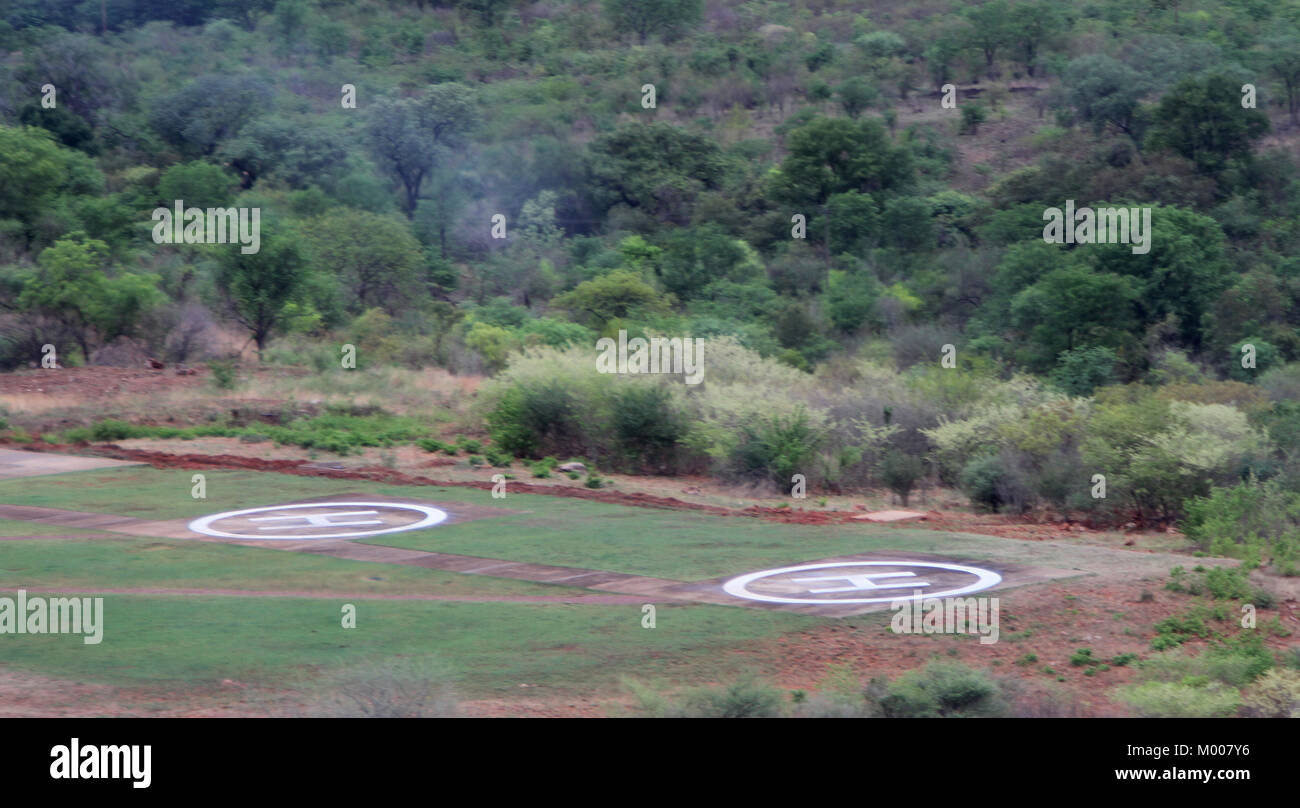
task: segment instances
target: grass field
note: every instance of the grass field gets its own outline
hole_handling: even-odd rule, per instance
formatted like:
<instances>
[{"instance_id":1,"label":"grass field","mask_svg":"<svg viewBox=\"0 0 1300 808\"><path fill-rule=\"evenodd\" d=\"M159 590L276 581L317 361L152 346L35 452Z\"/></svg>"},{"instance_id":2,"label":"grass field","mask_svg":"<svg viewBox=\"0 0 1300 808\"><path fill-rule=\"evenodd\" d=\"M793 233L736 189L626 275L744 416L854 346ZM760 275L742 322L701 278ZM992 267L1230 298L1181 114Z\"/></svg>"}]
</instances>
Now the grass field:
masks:
<instances>
[{"instance_id":1,"label":"grass field","mask_svg":"<svg viewBox=\"0 0 1300 808\"><path fill-rule=\"evenodd\" d=\"M490 699L519 698L521 685L543 687L549 695L595 698L617 691L624 675L678 685L717 681L781 664L780 639L823 626L879 632L889 619L884 613L844 621L742 607L659 602L656 628L642 628L640 603L511 602L511 598L600 595L592 590L220 543L139 537L18 521L0 522L0 536L80 535L87 538L0 541L0 587L102 591L105 603L104 641L86 646L77 636L4 637L0 669L91 683L158 688L171 692L204 691L228 679L288 691L348 666L432 655L449 667L463 696ZM0 481L0 503L124 515L158 522L340 493L373 494L510 510L420 531L373 536L370 544L694 581L842 554L892 550L1074 569L1081 573L1167 573L1171 557L1061 542L1036 542L867 524L808 526L698 513L622 506L578 499L509 493L502 501L479 489L399 486L243 471L206 471L207 500L190 497L192 472L126 467ZM342 628L339 611L346 601L357 604L357 628ZM463 597L494 601L384 600L384 596ZM747 653L759 645L770 649L759 663ZM157 589L202 590L197 594L158 594Z\"/></svg>"},{"instance_id":2,"label":"grass field","mask_svg":"<svg viewBox=\"0 0 1300 808\"><path fill-rule=\"evenodd\" d=\"M688 671L691 679L735 675L745 662L741 657L728 658L727 649L743 647L748 641L811 625L815 619L774 612L706 606L662 607L655 630L643 629L638 606L367 601L358 604L356 629L340 628L340 603L331 600L106 596L104 642L93 647L72 636L7 637L4 664L64 679L176 689L215 686L224 678L290 688L306 677L386 657L434 655L452 669L459 690L469 697L516 694L521 683L577 694L613 689L619 676L664 677Z\"/></svg>"}]
</instances>

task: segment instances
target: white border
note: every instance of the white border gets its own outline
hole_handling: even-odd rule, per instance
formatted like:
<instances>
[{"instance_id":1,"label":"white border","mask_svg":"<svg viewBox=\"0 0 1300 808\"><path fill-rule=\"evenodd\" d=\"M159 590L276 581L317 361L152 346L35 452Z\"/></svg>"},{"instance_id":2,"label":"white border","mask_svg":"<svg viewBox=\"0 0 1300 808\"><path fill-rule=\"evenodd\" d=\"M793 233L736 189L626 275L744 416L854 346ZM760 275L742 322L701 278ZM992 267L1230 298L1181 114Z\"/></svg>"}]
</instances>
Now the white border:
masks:
<instances>
[{"instance_id":1,"label":"white border","mask_svg":"<svg viewBox=\"0 0 1300 808\"><path fill-rule=\"evenodd\" d=\"M1002 581L1001 574L987 570L960 565L929 562L901 561L848 561L842 562L794 566L751 573L731 579L724 584L723 589L733 597L766 602L789 604L838 605L888 603L904 600L914 600L950 597L984 590L995 586ZM854 566L894 566L936 568L972 574L978 579L975 583L957 589L920 595L899 595L878 598L830 599L791 598L758 594L747 590L748 584L758 579L785 573Z\"/></svg>"},{"instance_id":2,"label":"white border","mask_svg":"<svg viewBox=\"0 0 1300 808\"><path fill-rule=\"evenodd\" d=\"M245 540L268 541L356 538L426 528L443 522L448 516L446 512L432 507L408 503L390 502L350 502L330 502L308 503L261 507L215 514L199 518L189 523L188 529L194 532L215 537ZM425 514L424 519L408 525L384 528L379 530L313 535L252 536L243 534L229 533L213 529L208 526L216 520L262 512L297 509L331 507L331 506L350 507L357 506L413 510Z\"/></svg>"}]
</instances>

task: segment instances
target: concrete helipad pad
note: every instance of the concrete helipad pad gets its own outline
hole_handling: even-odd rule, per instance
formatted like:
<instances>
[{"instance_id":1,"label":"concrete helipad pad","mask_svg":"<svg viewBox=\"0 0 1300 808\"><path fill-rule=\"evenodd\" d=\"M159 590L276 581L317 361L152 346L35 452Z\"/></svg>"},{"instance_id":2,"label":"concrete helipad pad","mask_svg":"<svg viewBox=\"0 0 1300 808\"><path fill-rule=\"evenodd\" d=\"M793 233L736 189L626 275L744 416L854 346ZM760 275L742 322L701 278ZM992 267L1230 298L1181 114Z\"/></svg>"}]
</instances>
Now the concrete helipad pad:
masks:
<instances>
[{"instance_id":1,"label":"concrete helipad pad","mask_svg":"<svg viewBox=\"0 0 1300 808\"><path fill-rule=\"evenodd\" d=\"M0 449L0 479L28 477L113 467L141 465L140 463L102 458L5 449Z\"/></svg>"},{"instance_id":2,"label":"concrete helipad pad","mask_svg":"<svg viewBox=\"0 0 1300 808\"><path fill-rule=\"evenodd\" d=\"M675 585L664 590L663 595L731 605L745 605L833 617L845 617L886 610L894 600L915 597L943 597L976 594L995 596L1009 588L1086 574L1078 570L1044 568L986 560L945 557L901 551L879 551L778 566L741 575Z\"/></svg>"},{"instance_id":3,"label":"concrete helipad pad","mask_svg":"<svg viewBox=\"0 0 1300 808\"><path fill-rule=\"evenodd\" d=\"M875 522L892 522L912 520L922 520L926 519L926 513L902 510L884 510L865 514L854 517L855 520L863 520Z\"/></svg>"}]
</instances>

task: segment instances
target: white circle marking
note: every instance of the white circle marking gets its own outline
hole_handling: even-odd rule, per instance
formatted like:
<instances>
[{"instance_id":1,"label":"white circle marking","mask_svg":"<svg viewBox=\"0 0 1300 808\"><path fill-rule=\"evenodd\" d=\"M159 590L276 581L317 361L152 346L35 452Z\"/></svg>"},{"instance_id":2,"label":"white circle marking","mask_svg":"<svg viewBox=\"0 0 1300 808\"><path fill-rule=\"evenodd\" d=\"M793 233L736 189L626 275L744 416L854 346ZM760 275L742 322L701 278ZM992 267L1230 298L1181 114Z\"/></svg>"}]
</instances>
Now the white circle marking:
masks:
<instances>
[{"instance_id":1,"label":"white circle marking","mask_svg":"<svg viewBox=\"0 0 1300 808\"><path fill-rule=\"evenodd\" d=\"M843 562L803 565L761 571L736 577L726 582L723 588L727 593L740 598L774 603L826 605L888 603L903 600L950 597L984 590L1001 583L1001 575L995 572L973 567L932 562L892 561L851 561ZM918 596L914 595L871 598L816 599L808 598L795 598L758 594L747 589L748 585L756 580L786 573L845 567L859 567L863 566L912 567L933 568L967 573L978 577L974 583L964 587Z\"/></svg>"},{"instance_id":2,"label":"white circle marking","mask_svg":"<svg viewBox=\"0 0 1300 808\"><path fill-rule=\"evenodd\" d=\"M189 523L188 530L215 537L249 540L301 540L355 538L426 528L443 522L448 516L447 512L428 506L406 503L384 502L322 502L263 507L220 513L199 518ZM259 513L311 508L326 508L335 507L361 507L412 510L424 514L424 519L407 525L395 526L374 530L308 535L251 535L225 532L209 527L214 522L223 519Z\"/></svg>"}]
</instances>

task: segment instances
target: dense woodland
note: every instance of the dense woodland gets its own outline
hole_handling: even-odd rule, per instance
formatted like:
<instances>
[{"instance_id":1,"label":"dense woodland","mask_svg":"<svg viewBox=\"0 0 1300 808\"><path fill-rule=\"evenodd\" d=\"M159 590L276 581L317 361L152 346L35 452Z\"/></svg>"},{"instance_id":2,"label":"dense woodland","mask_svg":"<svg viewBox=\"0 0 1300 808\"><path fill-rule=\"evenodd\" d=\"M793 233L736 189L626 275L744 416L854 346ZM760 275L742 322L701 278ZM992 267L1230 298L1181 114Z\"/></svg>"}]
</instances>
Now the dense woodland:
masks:
<instances>
[{"instance_id":1,"label":"dense woodland","mask_svg":"<svg viewBox=\"0 0 1300 808\"><path fill-rule=\"evenodd\" d=\"M339 373L339 346L356 344L359 366L437 367L492 376L481 391L483 424L497 450L525 458L580 455L612 469L652 473L701 471L788 488L793 473L826 491L879 484L906 498L922 484L959 487L983 508L1024 511L1044 505L1115 521L1179 519L1202 544L1300 571L1300 169L1300 2L1153 0L933 2L671 0L391 2L231 0L181 2L0 0L0 368L28 368L53 343L64 366L111 361L137 350L174 364L222 360L246 342L245 359ZM616 378L593 374L594 341L618 333L706 338L705 383L695 390L670 377ZM1135 255L1126 244L1045 244L1043 210L1066 202L1153 208L1152 250ZM261 208L261 250L153 242L151 211L179 200L188 206ZM941 365L945 345L955 349L956 368Z\"/></svg>"}]
</instances>

